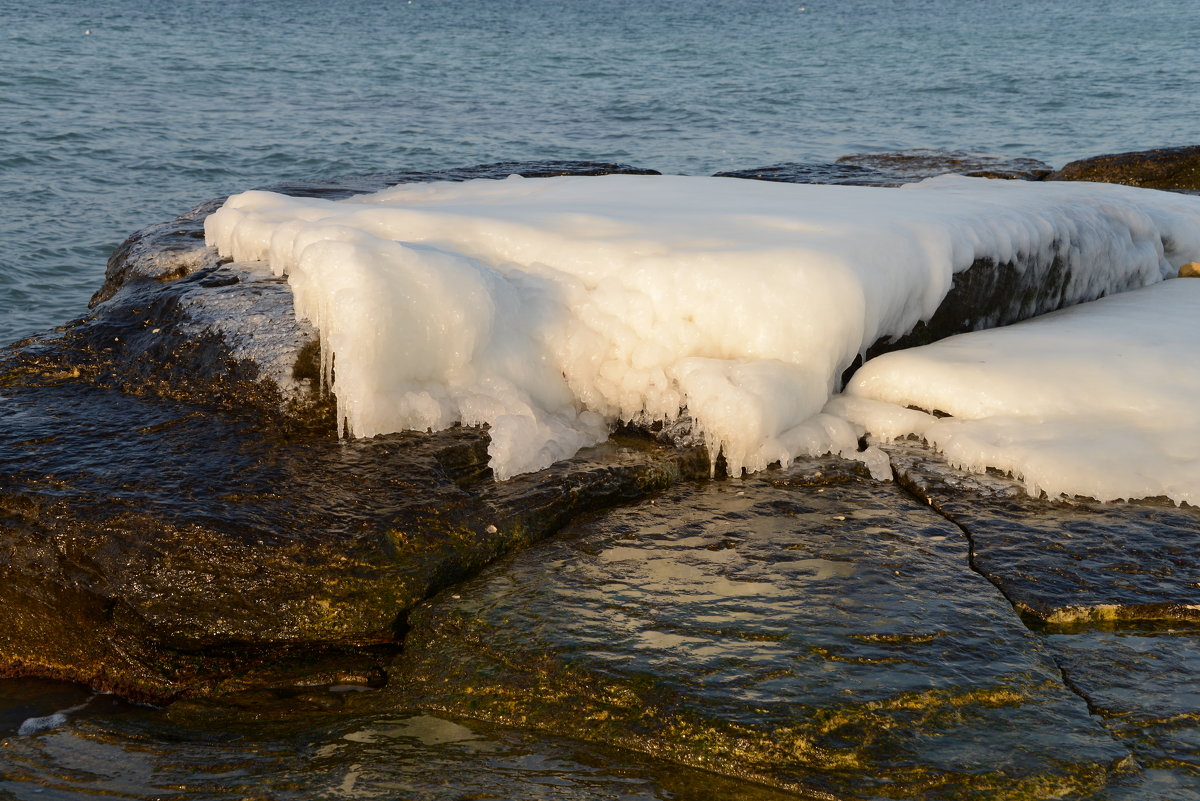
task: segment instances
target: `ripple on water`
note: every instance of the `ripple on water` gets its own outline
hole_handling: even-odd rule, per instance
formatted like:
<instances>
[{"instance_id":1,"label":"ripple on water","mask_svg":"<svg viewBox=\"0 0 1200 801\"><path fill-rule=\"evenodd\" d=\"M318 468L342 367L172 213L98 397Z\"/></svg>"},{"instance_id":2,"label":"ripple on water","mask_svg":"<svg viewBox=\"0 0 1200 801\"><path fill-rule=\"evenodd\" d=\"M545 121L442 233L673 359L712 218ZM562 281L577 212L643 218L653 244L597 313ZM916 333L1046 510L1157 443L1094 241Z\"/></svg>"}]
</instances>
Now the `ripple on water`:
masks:
<instances>
[{"instance_id":1,"label":"ripple on water","mask_svg":"<svg viewBox=\"0 0 1200 801\"><path fill-rule=\"evenodd\" d=\"M93 799L97 797L197 799L270 798L286 801L327 797L437 800L452 798L570 799L580 801L608 799L783 800L776 794L620 752L417 712L365 713L331 699L347 694L318 689L301 698L275 698L224 707L183 702L167 710L129 706L100 696L74 712L47 715L47 724L20 733L7 723L32 710L42 711L87 694L80 688L48 682L0 680L0 745L5 756L0 778L0 795L12 798ZM371 693L353 693L358 701L372 702Z\"/></svg>"},{"instance_id":2,"label":"ripple on water","mask_svg":"<svg viewBox=\"0 0 1200 801\"><path fill-rule=\"evenodd\" d=\"M914 7L877 0L846 7L828 3L800 10L784 0L683 5L665 0L478 2L466 14L454 3L345 4L310 1L223 6L116 0L84 15L71 0L50 0L6 17L6 45L0 52L0 105L11 111L3 134L5 214L0 216L0 238L16 256L2 267L19 281L24 269L64 277L60 292L42 293L33 307L0 289L0 342L79 316L90 292L64 278L82 273L98 285L103 260L33 256L22 245L50 229L64 241L116 245L128 234L215 196L292 179L379 170L434 169L505 160L615 157L661 171L705 174L785 161L832 160L848 152L937 146L1042 158L1058 166L1079 156L1185 143L1200 108L1200 65L1187 49L1200 35L1200 21L1187 0L1153 0L1133 6L1048 7L1032 0L982 6L968 14L947 0ZM62 191L55 204L34 197L47 186ZM288 30L288 36L261 37L263 30Z\"/></svg>"}]
</instances>

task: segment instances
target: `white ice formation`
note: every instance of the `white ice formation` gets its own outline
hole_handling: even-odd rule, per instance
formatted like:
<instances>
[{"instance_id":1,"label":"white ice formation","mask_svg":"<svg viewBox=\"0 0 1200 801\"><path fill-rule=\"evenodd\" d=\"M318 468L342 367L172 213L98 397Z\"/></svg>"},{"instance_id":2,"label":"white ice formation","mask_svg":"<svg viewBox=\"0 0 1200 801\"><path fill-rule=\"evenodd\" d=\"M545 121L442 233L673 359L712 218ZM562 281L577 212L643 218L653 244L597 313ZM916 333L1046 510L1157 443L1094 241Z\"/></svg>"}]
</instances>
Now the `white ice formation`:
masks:
<instances>
[{"instance_id":1,"label":"white ice formation","mask_svg":"<svg viewBox=\"0 0 1200 801\"><path fill-rule=\"evenodd\" d=\"M885 354L867 363L827 409L858 422L880 438L917 434L946 454L951 464L975 471L996 467L1023 479L1031 493L1079 495L1105 500L1162 496L1200 506L1200 279L1178 279L1074 307L1007 327L954 336L923 347ZM943 411L952 416L939 419L906 407Z\"/></svg>"},{"instance_id":2,"label":"white ice formation","mask_svg":"<svg viewBox=\"0 0 1200 801\"><path fill-rule=\"evenodd\" d=\"M781 184L722 178L647 176L605 176L404 185L339 201L293 198L255 190L234 196L205 222L207 241L237 261L264 261L292 284L296 312L321 331L326 370L347 428L354 435L444 428L456 422L490 424L492 465L500 478L540 468L604 438L616 420L673 421L686 408L714 454L723 452L732 471L755 470L805 454L856 452L860 428L840 416L821 412L846 366L881 336L901 336L936 310L955 274L982 257L1045 272L1057 257L1069 270L1066 301L1073 303L1158 282L1200 254L1200 198L1109 185L996 181L945 176L898 189Z\"/></svg>"}]
</instances>

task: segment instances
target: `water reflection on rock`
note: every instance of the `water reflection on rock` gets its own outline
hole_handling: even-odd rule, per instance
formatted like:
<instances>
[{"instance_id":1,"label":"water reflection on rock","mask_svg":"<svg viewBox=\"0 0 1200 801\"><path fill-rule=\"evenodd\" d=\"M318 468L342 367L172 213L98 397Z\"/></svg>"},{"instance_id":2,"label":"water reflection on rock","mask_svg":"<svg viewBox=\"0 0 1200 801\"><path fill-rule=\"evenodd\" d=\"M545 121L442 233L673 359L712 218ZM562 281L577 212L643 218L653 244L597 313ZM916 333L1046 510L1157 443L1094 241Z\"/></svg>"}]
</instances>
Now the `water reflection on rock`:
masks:
<instances>
[{"instance_id":1,"label":"water reflection on rock","mask_svg":"<svg viewBox=\"0 0 1200 801\"><path fill-rule=\"evenodd\" d=\"M679 485L647 504L608 512L571 527L556 541L508 559L414 615L399 678L386 691L442 710L635 749L680 762L801 792L825 792L837 797L1010 798L1099 791L1128 752L1090 716L1085 702L1065 685L1047 647L1017 619L1004 596L968 566L970 545L959 529L894 485L872 482L839 460L824 460L741 481Z\"/></svg>"},{"instance_id":2,"label":"water reflection on rock","mask_svg":"<svg viewBox=\"0 0 1200 801\"><path fill-rule=\"evenodd\" d=\"M309 700L278 699L239 706L183 703L166 710L125 705L111 698L50 731L22 737L8 729L1 740L0 797L18 799L90 799L99 797L197 799L267 798L285 801L317 798L442 800L447 799L606 799L704 801L781 801L785 797L751 785L666 765L618 751L404 709L372 714L378 700L369 693L355 694L353 701L319 713L315 692ZM7 706L21 695L27 704L54 704L73 691L70 686L0 680L0 706Z\"/></svg>"}]
</instances>

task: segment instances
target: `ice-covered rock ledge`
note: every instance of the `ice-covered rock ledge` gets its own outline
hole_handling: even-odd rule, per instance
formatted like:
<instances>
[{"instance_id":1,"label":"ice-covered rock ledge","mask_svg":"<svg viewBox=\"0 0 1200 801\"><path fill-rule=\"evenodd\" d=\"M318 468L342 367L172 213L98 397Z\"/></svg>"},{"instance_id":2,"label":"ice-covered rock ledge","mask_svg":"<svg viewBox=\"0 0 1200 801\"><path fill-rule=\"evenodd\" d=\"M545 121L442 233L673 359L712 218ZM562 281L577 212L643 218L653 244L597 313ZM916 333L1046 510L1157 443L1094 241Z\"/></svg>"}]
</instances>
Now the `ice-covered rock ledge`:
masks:
<instances>
[{"instance_id":1,"label":"ice-covered rock ledge","mask_svg":"<svg viewBox=\"0 0 1200 801\"><path fill-rule=\"evenodd\" d=\"M827 409L862 424L881 438L919 434L958 467L978 471L996 467L1024 480L1029 492L1087 496L1101 501L1161 497L1200 506L1200 424L1195 413L1200 387L1200 280L1177 279L1071 308L1008 327L950 337L927 346L886 354L867 363ZM943 419L918 411L917 407L951 414Z\"/></svg>"},{"instance_id":2,"label":"ice-covered rock ledge","mask_svg":"<svg viewBox=\"0 0 1200 801\"><path fill-rule=\"evenodd\" d=\"M614 175L407 185L337 201L252 191L232 197L205 221L206 241L237 263L265 263L291 284L297 315L321 331L324 379L337 396L339 427L354 435L444 428L458 422L490 425L492 467L500 478L539 469L603 439L618 421L671 422L687 410L715 458L721 452L734 475L807 454L856 454L862 427L822 410L848 368L878 343L896 342L936 318L961 273L991 290L949 328L982 328L1157 283L1200 256L1200 198L1105 184L1004 181L945 176L896 189L778 184L721 178ZM1017 291L996 298L1006 281Z\"/></svg>"}]
</instances>

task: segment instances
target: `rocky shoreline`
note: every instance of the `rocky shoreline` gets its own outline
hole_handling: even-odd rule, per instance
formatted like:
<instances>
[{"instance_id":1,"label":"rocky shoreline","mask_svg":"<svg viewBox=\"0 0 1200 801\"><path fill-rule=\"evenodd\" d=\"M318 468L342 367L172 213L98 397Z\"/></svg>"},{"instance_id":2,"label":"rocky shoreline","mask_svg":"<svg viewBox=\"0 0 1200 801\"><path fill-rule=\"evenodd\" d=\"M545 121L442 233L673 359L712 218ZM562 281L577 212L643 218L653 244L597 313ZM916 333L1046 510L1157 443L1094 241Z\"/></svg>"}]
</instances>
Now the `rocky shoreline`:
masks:
<instances>
[{"instance_id":1,"label":"rocky shoreline","mask_svg":"<svg viewBox=\"0 0 1200 801\"><path fill-rule=\"evenodd\" d=\"M895 481L873 482L856 463L828 457L734 481L709 479L709 454L634 430L539 473L494 483L487 467L487 433L473 428L338 441L332 401L319 387L317 332L294 319L288 285L259 266L224 262L203 244L203 218L221 204L216 200L134 235L115 251L88 316L53 334L16 343L0 354L0 570L0 675L62 678L154 704L246 703L332 685L380 688L361 704L424 709L615 746L813 798L1191 798L1200 792L1200 705L1173 688L1191 681L1200 658L1200 601L1193 556L1200 541L1200 512L1153 501L1114 504L1029 498L1010 478L956 472L918 442L888 445ZM947 171L1024 180L1092 180L1200 192L1200 147L1092 158L1063 167L925 151L848 157L830 165L776 165L727 175L751 179L889 185ZM1062 265L978 264L958 275L938 314L896 342L877 342L868 355L1061 308ZM647 171L609 163L491 164L441 173L394 173L274 189L301 196L342 197L406 181Z\"/></svg>"}]
</instances>

